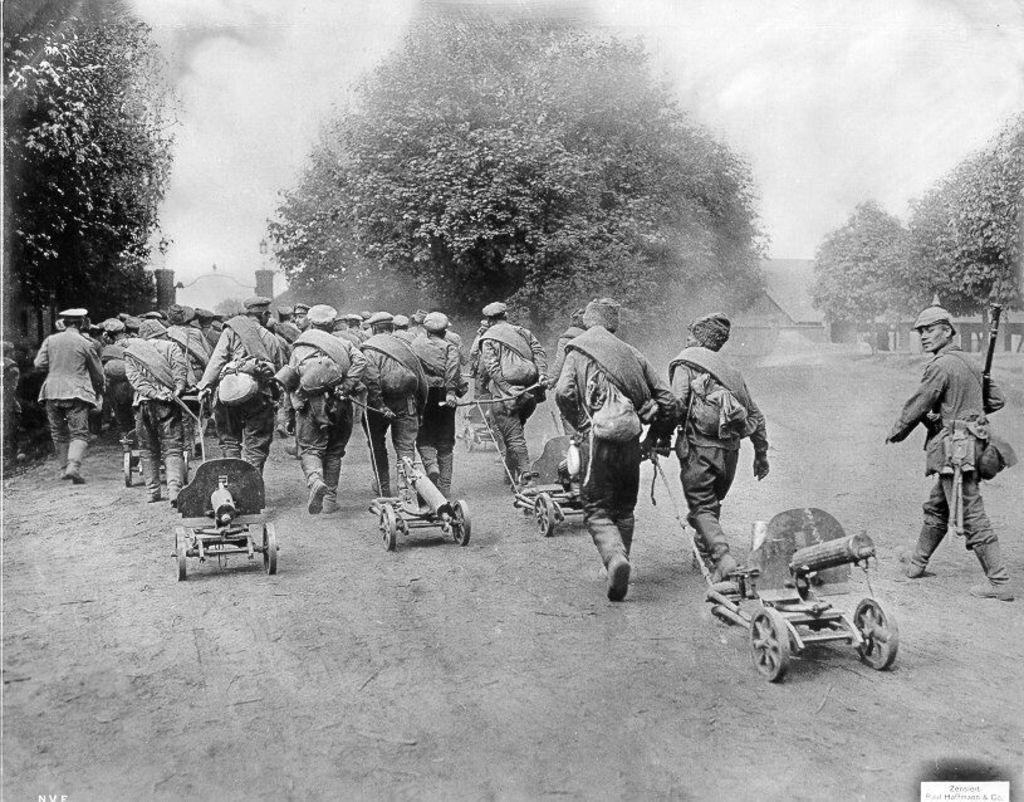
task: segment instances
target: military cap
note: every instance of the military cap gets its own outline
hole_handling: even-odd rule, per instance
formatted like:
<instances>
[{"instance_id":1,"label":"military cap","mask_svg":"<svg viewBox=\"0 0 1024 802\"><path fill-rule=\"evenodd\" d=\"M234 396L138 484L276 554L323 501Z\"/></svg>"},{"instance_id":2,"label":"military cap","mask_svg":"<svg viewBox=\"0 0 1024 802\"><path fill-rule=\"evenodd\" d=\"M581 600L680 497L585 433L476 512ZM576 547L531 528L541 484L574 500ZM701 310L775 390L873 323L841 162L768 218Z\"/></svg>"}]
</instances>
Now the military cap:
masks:
<instances>
[{"instance_id":1,"label":"military cap","mask_svg":"<svg viewBox=\"0 0 1024 802\"><path fill-rule=\"evenodd\" d=\"M368 320L370 326L382 323L391 323L394 319L390 313L381 311L371 314Z\"/></svg>"},{"instance_id":2,"label":"military cap","mask_svg":"<svg viewBox=\"0 0 1024 802\"><path fill-rule=\"evenodd\" d=\"M123 322L130 317L132 317L129 313L125 312L119 312L116 317Z\"/></svg>"},{"instance_id":3,"label":"military cap","mask_svg":"<svg viewBox=\"0 0 1024 802\"><path fill-rule=\"evenodd\" d=\"M141 339L150 339L162 336L167 332L166 327L158 320L150 318L142 321L138 334Z\"/></svg>"},{"instance_id":4,"label":"military cap","mask_svg":"<svg viewBox=\"0 0 1024 802\"><path fill-rule=\"evenodd\" d=\"M309 304L301 303L295 303L293 309L295 314L303 314L308 312L311 307Z\"/></svg>"},{"instance_id":5,"label":"military cap","mask_svg":"<svg viewBox=\"0 0 1024 802\"><path fill-rule=\"evenodd\" d=\"M361 324L364 319L362 315L358 313L347 313L342 316L342 319L348 322L352 323Z\"/></svg>"},{"instance_id":6,"label":"military cap","mask_svg":"<svg viewBox=\"0 0 1024 802\"><path fill-rule=\"evenodd\" d=\"M261 296L252 296L245 299L243 303L245 309L248 310L268 308L272 303L271 299Z\"/></svg>"},{"instance_id":7,"label":"military cap","mask_svg":"<svg viewBox=\"0 0 1024 802\"><path fill-rule=\"evenodd\" d=\"M492 302L483 308L482 312L485 317L494 317L503 314L507 312L507 305L502 302Z\"/></svg>"},{"instance_id":8,"label":"military cap","mask_svg":"<svg viewBox=\"0 0 1024 802\"><path fill-rule=\"evenodd\" d=\"M434 311L426 315L423 321L423 325L428 332L435 333L440 333L446 330L450 324L448 317L443 313Z\"/></svg>"},{"instance_id":9,"label":"military cap","mask_svg":"<svg viewBox=\"0 0 1024 802\"><path fill-rule=\"evenodd\" d=\"M941 322L947 323L955 332L953 325L951 314L944 308L937 304L924 308L917 317L913 325L913 330L919 330Z\"/></svg>"},{"instance_id":10,"label":"military cap","mask_svg":"<svg viewBox=\"0 0 1024 802\"><path fill-rule=\"evenodd\" d=\"M425 318L427 314L426 310L421 309L417 309L411 317L411 322L419 325L423 324Z\"/></svg>"},{"instance_id":11,"label":"military cap","mask_svg":"<svg viewBox=\"0 0 1024 802\"><path fill-rule=\"evenodd\" d=\"M287 306L279 306L277 310L280 316L290 316L294 314L294 311L293 307L285 305Z\"/></svg>"},{"instance_id":12,"label":"military cap","mask_svg":"<svg viewBox=\"0 0 1024 802\"><path fill-rule=\"evenodd\" d=\"M368 310L364 310L360 312L361 318L365 321L372 317L373 313Z\"/></svg>"},{"instance_id":13,"label":"military cap","mask_svg":"<svg viewBox=\"0 0 1024 802\"><path fill-rule=\"evenodd\" d=\"M395 328L403 329L407 329L410 324L410 318L402 314L394 315L393 321Z\"/></svg>"},{"instance_id":14,"label":"military cap","mask_svg":"<svg viewBox=\"0 0 1024 802\"><path fill-rule=\"evenodd\" d=\"M195 318L201 320L213 320L216 314L211 310L203 308L196 308L194 311Z\"/></svg>"},{"instance_id":15,"label":"military cap","mask_svg":"<svg viewBox=\"0 0 1024 802\"><path fill-rule=\"evenodd\" d=\"M104 320L101 325L103 330L112 334L123 332L126 327L124 322L116 318L109 318Z\"/></svg>"},{"instance_id":16,"label":"military cap","mask_svg":"<svg viewBox=\"0 0 1024 802\"><path fill-rule=\"evenodd\" d=\"M129 316L124 321L126 331L138 332L142 322L140 318L135 316Z\"/></svg>"},{"instance_id":17,"label":"military cap","mask_svg":"<svg viewBox=\"0 0 1024 802\"><path fill-rule=\"evenodd\" d=\"M318 304L311 307L308 311L307 318L311 324L318 325L326 325L334 323L337 316L337 312L335 308L325 304Z\"/></svg>"},{"instance_id":18,"label":"military cap","mask_svg":"<svg viewBox=\"0 0 1024 802\"><path fill-rule=\"evenodd\" d=\"M174 304L167 308L167 318L169 323L173 325L187 325L195 316L195 311L192 307Z\"/></svg>"},{"instance_id":19,"label":"military cap","mask_svg":"<svg viewBox=\"0 0 1024 802\"><path fill-rule=\"evenodd\" d=\"M144 320L149 319L161 320L165 319L164 313L158 310L153 310L142 314L140 317Z\"/></svg>"},{"instance_id":20,"label":"military cap","mask_svg":"<svg viewBox=\"0 0 1024 802\"><path fill-rule=\"evenodd\" d=\"M84 308L70 308L59 312L59 316L63 318L80 318L88 316L88 311Z\"/></svg>"}]
</instances>

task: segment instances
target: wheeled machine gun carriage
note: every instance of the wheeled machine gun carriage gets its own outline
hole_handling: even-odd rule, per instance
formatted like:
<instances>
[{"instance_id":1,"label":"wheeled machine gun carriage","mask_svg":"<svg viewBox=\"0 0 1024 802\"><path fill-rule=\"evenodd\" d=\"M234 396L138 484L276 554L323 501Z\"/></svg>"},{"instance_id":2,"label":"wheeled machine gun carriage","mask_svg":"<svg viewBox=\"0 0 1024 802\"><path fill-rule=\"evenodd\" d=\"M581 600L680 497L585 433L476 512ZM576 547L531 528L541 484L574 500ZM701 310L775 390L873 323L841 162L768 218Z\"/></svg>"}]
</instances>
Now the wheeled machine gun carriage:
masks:
<instances>
[{"instance_id":1,"label":"wheeled machine gun carriage","mask_svg":"<svg viewBox=\"0 0 1024 802\"><path fill-rule=\"evenodd\" d=\"M539 534L544 537L553 537L556 525L563 522L570 516L583 515L582 502L580 494L581 475L580 454L578 444L572 437L562 435L547 440L541 455L533 464L534 483L515 490L514 506L528 516L533 515Z\"/></svg>"},{"instance_id":2,"label":"wheeled machine gun carriage","mask_svg":"<svg viewBox=\"0 0 1024 802\"><path fill-rule=\"evenodd\" d=\"M471 525L468 503L462 499L450 503L422 470L421 466L408 457L401 457L398 463L399 495L375 498L369 509L378 517L378 526L386 551L394 551L397 547L397 537L399 533L407 535L414 529L439 529L443 535L451 536L456 543L462 546L468 545L471 533Z\"/></svg>"},{"instance_id":3,"label":"wheeled machine gun carriage","mask_svg":"<svg viewBox=\"0 0 1024 802\"><path fill-rule=\"evenodd\" d=\"M222 568L230 555L244 555L250 564L256 564L257 554L262 556L263 566L269 575L277 573L278 547L274 525L264 520L265 490L262 476L257 468L240 459L218 459L205 462L199 466L193 479L179 494L177 509L183 519L182 525L175 528L175 554L177 561L179 582L187 579L187 558L196 558L201 563L215 559Z\"/></svg>"},{"instance_id":4,"label":"wheeled machine gun carriage","mask_svg":"<svg viewBox=\"0 0 1024 802\"><path fill-rule=\"evenodd\" d=\"M714 615L729 623L746 626L750 632L751 657L756 670L771 682L781 681L789 668L791 656L813 646L837 642L852 645L864 663L877 670L890 669L897 656L899 637L895 619L871 596L861 599L851 616L837 610L823 596L847 592L852 564L867 570L869 558L876 556L874 544L866 534L847 536L835 518L818 508L797 508L776 515L767 525L755 523L753 547L747 567L732 572L727 581L711 584L707 566L695 547L695 555L709 584L706 598Z\"/></svg>"}]
</instances>

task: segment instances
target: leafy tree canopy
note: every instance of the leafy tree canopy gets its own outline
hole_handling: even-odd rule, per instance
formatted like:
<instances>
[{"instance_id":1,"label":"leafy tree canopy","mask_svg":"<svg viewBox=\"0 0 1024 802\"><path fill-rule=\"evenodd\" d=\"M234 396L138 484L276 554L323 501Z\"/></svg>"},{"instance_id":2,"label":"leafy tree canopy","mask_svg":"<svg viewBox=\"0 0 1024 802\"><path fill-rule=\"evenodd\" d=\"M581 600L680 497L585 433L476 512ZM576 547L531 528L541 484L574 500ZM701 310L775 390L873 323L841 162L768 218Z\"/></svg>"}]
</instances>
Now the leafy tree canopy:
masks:
<instances>
[{"instance_id":1,"label":"leafy tree canopy","mask_svg":"<svg viewBox=\"0 0 1024 802\"><path fill-rule=\"evenodd\" d=\"M404 296L472 315L487 301L505 297L537 323L560 325L563 315L595 295L608 294L653 317L669 302L668 286L679 285L711 291L725 303L746 301L762 284L757 265L761 247L750 170L731 150L687 119L672 102L667 88L652 81L642 46L586 32L566 23L439 13L421 20L398 50L358 87L358 104L328 124L299 184L286 194L271 229L279 259L297 291L340 281L350 295L389 304Z\"/></svg>"},{"instance_id":2,"label":"leafy tree canopy","mask_svg":"<svg viewBox=\"0 0 1024 802\"><path fill-rule=\"evenodd\" d=\"M909 227L907 284L918 291L909 293L918 304L937 292L943 303L956 313L967 314L983 310L987 302L996 301L1014 307L1021 307L1021 270L1024 204L1024 113L1013 119L978 153L967 159L939 181L914 205Z\"/></svg>"},{"instance_id":3,"label":"leafy tree canopy","mask_svg":"<svg viewBox=\"0 0 1024 802\"><path fill-rule=\"evenodd\" d=\"M813 304L824 312L829 319L865 322L895 310L898 301L895 280L904 270L905 231L900 221L880 208L876 202L869 201L858 205L846 224L828 234L816 253L815 270L816 281L812 291Z\"/></svg>"},{"instance_id":4,"label":"leafy tree canopy","mask_svg":"<svg viewBox=\"0 0 1024 802\"><path fill-rule=\"evenodd\" d=\"M144 271L171 162L168 111L169 95L161 79L161 61L147 29L116 1L75 3L73 17L57 2L14 18L26 24L5 27L4 46L5 90L4 162L6 231L5 258L26 300L41 306L87 305L99 315L149 302L154 287Z\"/></svg>"}]
</instances>

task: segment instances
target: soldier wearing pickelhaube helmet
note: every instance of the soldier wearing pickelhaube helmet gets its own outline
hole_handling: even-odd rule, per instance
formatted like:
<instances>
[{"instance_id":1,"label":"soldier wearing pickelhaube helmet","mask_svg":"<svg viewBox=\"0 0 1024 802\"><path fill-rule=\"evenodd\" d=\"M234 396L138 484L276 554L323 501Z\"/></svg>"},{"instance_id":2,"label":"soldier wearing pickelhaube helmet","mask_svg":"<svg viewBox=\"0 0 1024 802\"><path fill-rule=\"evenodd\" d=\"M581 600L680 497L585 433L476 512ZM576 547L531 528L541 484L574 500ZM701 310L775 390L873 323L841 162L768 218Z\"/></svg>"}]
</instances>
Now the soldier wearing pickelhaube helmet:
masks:
<instances>
[{"instance_id":1,"label":"soldier wearing pickelhaube helmet","mask_svg":"<svg viewBox=\"0 0 1024 802\"><path fill-rule=\"evenodd\" d=\"M1013 601L1009 574L1001 555L999 543L984 509L975 459L988 439L987 415L1002 408L1006 402L998 386L991 381L986 398L981 369L968 358L954 341L955 330L950 312L938 305L937 298L935 303L921 312L913 326L920 336L922 348L933 357L926 365L920 386L906 403L886 439L886 443L901 442L921 423L926 427L926 475L938 474L938 478L924 507L924 522L906 571L908 578L924 578L929 559L946 535L951 519L959 526L961 522L966 548L974 551L988 580L985 584L969 588L973 596Z\"/></svg>"},{"instance_id":2,"label":"soldier wearing pickelhaube helmet","mask_svg":"<svg viewBox=\"0 0 1024 802\"><path fill-rule=\"evenodd\" d=\"M45 404L49 428L61 469L61 478L80 484L85 482L80 469L89 444L89 411L95 406L105 387L105 379L99 358L90 340L81 332L87 325L87 309L73 308L60 313L61 330L44 340L34 360L35 367L48 372L38 395L38 402Z\"/></svg>"}]
</instances>

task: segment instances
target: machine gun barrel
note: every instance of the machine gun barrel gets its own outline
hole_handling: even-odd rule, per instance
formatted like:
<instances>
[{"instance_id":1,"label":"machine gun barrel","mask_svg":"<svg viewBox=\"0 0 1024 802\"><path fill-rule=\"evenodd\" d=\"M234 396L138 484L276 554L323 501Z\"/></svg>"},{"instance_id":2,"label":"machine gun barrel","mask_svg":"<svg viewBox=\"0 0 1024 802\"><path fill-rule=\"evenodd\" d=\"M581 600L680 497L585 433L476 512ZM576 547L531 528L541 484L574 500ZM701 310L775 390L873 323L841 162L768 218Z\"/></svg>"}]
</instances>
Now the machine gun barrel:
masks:
<instances>
[{"instance_id":1,"label":"machine gun barrel","mask_svg":"<svg viewBox=\"0 0 1024 802\"><path fill-rule=\"evenodd\" d=\"M428 477L406 456L401 459L406 477L418 495L427 505L436 516L445 513L451 514L452 510L449 502Z\"/></svg>"},{"instance_id":2,"label":"machine gun barrel","mask_svg":"<svg viewBox=\"0 0 1024 802\"><path fill-rule=\"evenodd\" d=\"M789 565L790 572L796 577L804 577L814 572L851 563L856 563L875 555L875 544L865 532L857 535L835 539L802 548L793 553Z\"/></svg>"}]
</instances>

